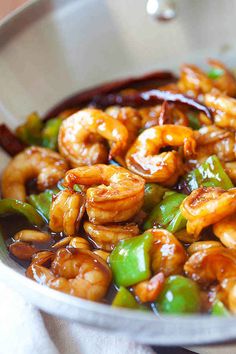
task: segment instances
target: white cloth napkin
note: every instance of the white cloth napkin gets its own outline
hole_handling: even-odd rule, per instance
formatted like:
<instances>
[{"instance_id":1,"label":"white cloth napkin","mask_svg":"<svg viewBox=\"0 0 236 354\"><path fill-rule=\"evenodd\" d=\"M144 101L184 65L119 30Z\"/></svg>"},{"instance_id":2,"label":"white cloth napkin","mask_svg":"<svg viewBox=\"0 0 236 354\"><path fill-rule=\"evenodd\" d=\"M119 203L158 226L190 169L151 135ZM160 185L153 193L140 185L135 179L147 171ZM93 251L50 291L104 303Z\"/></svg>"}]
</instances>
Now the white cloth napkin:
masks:
<instances>
[{"instance_id":1,"label":"white cloth napkin","mask_svg":"<svg viewBox=\"0 0 236 354\"><path fill-rule=\"evenodd\" d=\"M98 331L75 323L62 320L41 312L27 302L19 295L13 291L4 284L0 282L0 354L96 354L155 354L150 348L133 342L124 337L115 337L102 331Z\"/></svg>"}]
</instances>

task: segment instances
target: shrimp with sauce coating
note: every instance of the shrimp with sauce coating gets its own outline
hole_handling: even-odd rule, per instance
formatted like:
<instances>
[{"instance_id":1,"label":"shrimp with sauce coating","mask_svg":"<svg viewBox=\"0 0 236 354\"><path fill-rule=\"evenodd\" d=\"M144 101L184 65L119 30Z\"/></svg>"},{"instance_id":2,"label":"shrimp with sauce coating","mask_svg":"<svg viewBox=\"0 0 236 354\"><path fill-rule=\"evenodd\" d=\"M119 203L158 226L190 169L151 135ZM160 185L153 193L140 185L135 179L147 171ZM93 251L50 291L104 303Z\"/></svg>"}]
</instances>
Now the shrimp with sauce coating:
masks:
<instances>
[{"instance_id":1,"label":"shrimp with sauce coating","mask_svg":"<svg viewBox=\"0 0 236 354\"><path fill-rule=\"evenodd\" d=\"M142 118L138 110L135 109L131 107L130 107L111 106L107 108L105 112L122 123L127 128L128 134L126 149L127 150L131 145L134 141L138 135L139 131L142 127Z\"/></svg>"},{"instance_id":2,"label":"shrimp with sauce coating","mask_svg":"<svg viewBox=\"0 0 236 354\"><path fill-rule=\"evenodd\" d=\"M235 161L236 157L236 144L235 133L218 127L214 125L209 125L211 126L202 127L195 135L197 143L196 158L199 163L203 162L211 155L217 155L222 162L228 162Z\"/></svg>"},{"instance_id":3,"label":"shrimp with sauce coating","mask_svg":"<svg viewBox=\"0 0 236 354\"><path fill-rule=\"evenodd\" d=\"M107 292L112 277L110 268L102 258L90 251L78 249L67 249L63 248L58 250L54 259L51 265L51 269L32 263L28 268L26 272L27 277L31 278L41 284L49 286L49 287L78 297L90 300L97 301L101 300Z\"/></svg>"},{"instance_id":4,"label":"shrimp with sauce coating","mask_svg":"<svg viewBox=\"0 0 236 354\"><path fill-rule=\"evenodd\" d=\"M83 193L79 193L71 190L62 190L54 197L50 209L49 222L49 226L52 231L59 232L63 232L67 235L75 235L78 230L80 221L85 211L85 197Z\"/></svg>"},{"instance_id":5,"label":"shrimp with sauce coating","mask_svg":"<svg viewBox=\"0 0 236 354\"><path fill-rule=\"evenodd\" d=\"M194 65L186 64L181 67L180 78L179 83L178 81L178 86L181 91L189 95L197 98L200 95L210 92L213 87L212 81L211 80L201 69Z\"/></svg>"},{"instance_id":6,"label":"shrimp with sauce coating","mask_svg":"<svg viewBox=\"0 0 236 354\"><path fill-rule=\"evenodd\" d=\"M83 226L85 231L90 237L96 245L97 248L107 251L111 251L116 245L119 241L125 239L133 237L139 235L139 229L137 225L133 224L118 225L114 224L110 224L106 226L102 225L97 225L86 221Z\"/></svg>"},{"instance_id":7,"label":"shrimp with sauce coating","mask_svg":"<svg viewBox=\"0 0 236 354\"><path fill-rule=\"evenodd\" d=\"M89 221L95 224L103 224L120 222L129 220L131 218L141 209L144 198L144 180L140 177L121 167L110 165L111 166L99 164L99 165L79 167L69 171L68 172L65 177L65 186L72 188L74 184L80 184L89 187L86 192L86 209L89 219Z\"/></svg>"},{"instance_id":8,"label":"shrimp with sauce coating","mask_svg":"<svg viewBox=\"0 0 236 354\"><path fill-rule=\"evenodd\" d=\"M211 109L212 112L214 117L214 121L215 125L216 125L223 128L231 128L235 130L236 128L236 99L228 96L221 92L217 90L213 90L213 91L204 95L204 102L207 106L207 107Z\"/></svg>"},{"instance_id":9,"label":"shrimp with sauce coating","mask_svg":"<svg viewBox=\"0 0 236 354\"><path fill-rule=\"evenodd\" d=\"M236 188L232 188L225 192L223 189L215 187L202 187L193 191L189 196L185 198L180 207L182 215L187 219L187 232L197 238L203 228L213 224L236 212Z\"/></svg>"},{"instance_id":10,"label":"shrimp with sauce coating","mask_svg":"<svg viewBox=\"0 0 236 354\"><path fill-rule=\"evenodd\" d=\"M187 276L200 283L207 284L212 283L217 280L218 282L222 282L224 279L228 279L236 276L236 251L222 247L215 247L206 249L193 253L184 265L184 269L187 275Z\"/></svg>"},{"instance_id":11,"label":"shrimp with sauce coating","mask_svg":"<svg viewBox=\"0 0 236 354\"><path fill-rule=\"evenodd\" d=\"M146 181L151 182L164 183L171 184L175 183L181 173L181 168L180 168L182 161L180 155L175 151L163 152L158 154L161 148L169 146L179 147L183 145L184 155L190 157L195 153L196 142L195 141L192 129L183 126L167 125L157 126L148 129L141 133L129 150L126 156L126 163L129 170L143 177Z\"/></svg>"},{"instance_id":12,"label":"shrimp with sauce coating","mask_svg":"<svg viewBox=\"0 0 236 354\"><path fill-rule=\"evenodd\" d=\"M79 111L63 121L59 131L58 142L59 151L70 163L72 167L82 166L86 165L90 166L99 163L106 163L108 160L108 148L105 143L107 139L111 145L109 156L111 157L118 156L122 153L126 146L128 137L128 133L126 127L119 121L100 110L87 108Z\"/></svg>"},{"instance_id":13,"label":"shrimp with sauce coating","mask_svg":"<svg viewBox=\"0 0 236 354\"><path fill-rule=\"evenodd\" d=\"M219 71L219 76L218 74L216 78L212 79L215 88L219 89L219 90L227 95L232 97L236 96L236 80L234 76L231 71L227 69L225 65L221 62L217 60L210 59L208 62L210 66Z\"/></svg>"},{"instance_id":14,"label":"shrimp with sauce coating","mask_svg":"<svg viewBox=\"0 0 236 354\"><path fill-rule=\"evenodd\" d=\"M57 153L49 149L40 147L32 146L15 156L9 163L5 169L2 176L2 193L4 198L13 198L22 201L26 201L26 189L25 185L28 180L35 178L37 178L37 187L41 191L54 186L59 180L63 178L68 168L67 161Z\"/></svg>"},{"instance_id":15,"label":"shrimp with sauce coating","mask_svg":"<svg viewBox=\"0 0 236 354\"><path fill-rule=\"evenodd\" d=\"M214 224L213 227L213 232L217 238L221 239L220 240L226 247L236 249L236 218L235 214L233 214L229 216Z\"/></svg>"}]
</instances>

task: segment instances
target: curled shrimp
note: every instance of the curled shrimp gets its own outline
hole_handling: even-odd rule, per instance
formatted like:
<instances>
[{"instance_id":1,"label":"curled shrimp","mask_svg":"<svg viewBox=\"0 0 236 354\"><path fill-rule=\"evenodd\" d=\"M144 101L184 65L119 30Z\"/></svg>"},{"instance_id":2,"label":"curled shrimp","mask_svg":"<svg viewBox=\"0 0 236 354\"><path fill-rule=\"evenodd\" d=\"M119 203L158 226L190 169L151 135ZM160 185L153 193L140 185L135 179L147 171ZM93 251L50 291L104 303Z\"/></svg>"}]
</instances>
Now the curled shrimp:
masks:
<instances>
[{"instance_id":1,"label":"curled shrimp","mask_svg":"<svg viewBox=\"0 0 236 354\"><path fill-rule=\"evenodd\" d=\"M131 145L138 135L138 133L142 126L142 118L139 112L135 109L131 107L130 107L111 106L107 108L105 112L122 123L127 128L128 134L126 149Z\"/></svg>"},{"instance_id":2,"label":"curled shrimp","mask_svg":"<svg viewBox=\"0 0 236 354\"><path fill-rule=\"evenodd\" d=\"M185 250L183 246L173 234L166 230L162 229L151 229L146 232L152 233L153 239L153 243L150 254L151 258L151 266L154 273L156 274L160 272L163 272L165 276L177 274L181 274L183 271L183 266L187 259L187 255Z\"/></svg>"},{"instance_id":3,"label":"curled shrimp","mask_svg":"<svg viewBox=\"0 0 236 354\"><path fill-rule=\"evenodd\" d=\"M129 150L126 156L126 163L129 170L143 177L147 181L151 182L166 183L175 183L180 174L181 170L180 166L182 161L178 152L174 151L165 152L158 154L161 148L169 146L179 147L183 145L184 155L189 157L194 154L196 143L192 129L183 126L167 125L157 126L148 129L141 133Z\"/></svg>"},{"instance_id":4,"label":"curled shrimp","mask_svg":"<svg viewBox=\"0 0 236 354\"><path fill-rule=\"evenodd\" d=\"M99 163L105 163L108 159L108 149L106 145L106 140L108 140L111 145L110 156L117 156L124 150L127 143L128 135L127 129L122 123L100 110L94 109L85 109L79 111L63 121L59 131L58 142L59 151L70 163L74 167L88 165L93 165Z\"/></svg>"},{"instance_id":5,"label":"curled shrimp","mask_svg":"<svg viewBox=\"0 0 236 354\"><path fill-rule=\"evenodd\" d=\"M207 285L216 282L214 281L222 282L223 280L231 278L236 276L236 251L232 249L228 249L224 247L215 247L206 249L193 253L184 265L184 269L187 276L200 283Z\"/></svg>"},{"instance_id":6,"label":"curled shrimp","mask_svg":"<svg viewBox=\"0 0 236 354\"><path fill-rule=\"evenodd\" d=\"M225 191L220 188L206 187L202 187L193 191L189 196L185 198L181 205L180 209L182 214L187 220L187 233L192 234L197 238L198 237L202 229L219 221L232 214L236 212L236 188L229 189L228 191Z\"/></svg>"},{"instance_id":7,"label":"curled shrimp","mask_svg":"<svg viewBox=\"0 0 236 354\"><path fill-rule=\"evenodd\" d=\"M28 268L26 272L27 276L41 284L49 286L49 287L75 296L89 300L98 301L102 299L106 294L112 277L110 268L102 258L90 251L72 248L72 249L63 248L58 250L54 259L51 265L51 269L33 263Z\"/></svg>"},{"instance_id":8,"label":"curled shrimp","mask_svg":"<svg viewBox=\"0 0 236 354\"><path fill-rule=\"evenodd\" d=\"M209 156L214 154L218 156L220 160L225 162L234 161L236 158L236 146L235 133L218 127L214 125L203 127L196 133L197 149L196 154L196 158L200 163L206 160Z\"/></svg>"},{"instance_id":9,"label":"curled shrimp","mask_svg":"<svg viewBox=\"0 0 236 354\"><path fill-rule=\"evenodd\" d=\"M85 222L83 226L86 232L95 243L97 248L107 251L111 251L116 245L119 241L125 239L133 237L139 235L139 229L137 225L133 224L120 225L110 224L106 226L93 224L89 222Z\"/></svg>"},{"instance_id":10,"label":"curled shrimp","mask_svg":"<svg viewBox=\"0 0 236 354\"><path fill-rule=\"evenodd\" d=\"M150 279L149 280L143 281L133 286L133 289L135 294L139 299L142 303L155 301L158 295L159 295L163 288L165 280L164 274L161 272L154 276Z\"/></svg>"},{"instance_id":11,"label":"curled shrimp","mask_svg":"<svg viewBox=\"0 0 236 354\"><path fill-rule=\"evenodd\" d=\"M142 128L147 129L154 126L159 125L160 121L160 115L162 108L162 106L160 105L155 105L157 106L145 107L139 109L139 114L141 115L142 119Z\"/></svg>"},{"instance_id":12,"label":"curled shrimp","mask_svg":"<svg viewBox=\"0 0 236 354\"><path fill-rule=\"evenodd\" d=\"M215 87L226 94L234 97L236 94L236 80L234 76L231 71L229 71L223 63L217 60L209 59L211 60L208 60L209 65L214 68L219 70L220 74L217 78L213 79L214 87Z\"/></svg>"},{"instance_id":13,"label":"curled shrimp","mask_svg":"<svg viewBox=\"0 0 236 354\"><path fill-rule=\"evenodd\" d=\"M132 217L141 209L144 197L144 180L140 177L121 167L110 165L111 166L100 164L88 167L86 166L76 168L67 172L64 185L68 187L73 187L74 184L80 184L91 187L86 190L86 209L90 222L97 224L103 224L120 222L129 220Z\"/></svg>"},{"instance_id":14,"label":"curled shrimp","mask_svg":"<svg viewBox=\"0 0 236 354\"><path fill-rule=\"evenodd\" d=\"M34 146L26 149L14 157L9 163L3 173L2 178L2 193L4 198L11 198L23 201L26 201L26 189L25 185L28 180L35 178L37 178L37 186L40 191L50 187L54 186L59 180L63 178L68 168L67 162L57 153L49 149Z\"/></svg>"},{"instance_id":15,"label":"curled shrimp","mask_svg":"<svg viewBox=\"0 0 236 354\"><path fill-rule=\"evenodd\" d=\"M214 233L226 247L236 249L236 223L235 214L234 214L225 218L218 222L213 225L213 231Z\"/></svg>"},{"instance_id":16,"label":"curled shrimp","mask_svg":"<svg viewBox=\"0 0 236 354\"><path fill-rule=\"evenodd\" d=\"M85 197L82 193L78 193L74 191L70 190L62 190L54 197L50 209L49 222L49 226L52 231L59 232L63 232L67 235L75 235L78 230L80 221L84 213L85 209Z\"/></svg>"},{"instance_id":17,"label":"curled shrimp","mask_svg":"<svg viewBox=\"0 0 236 354\"><path fill-rule=\"evenodd\" d=\"M196 66L194 65L188 65L186 64L182 66L180 74L180 79L178 83L178 86L181 91L185 93L194 97L198 97L199 95L204 94L208 92L210 92L213 87L212 81L210 79L203 71Z\"/></svg>"},{"instance_id":18,"label":"curled shrimp","mask_svg":"<svg viewBox=\"0 0 236 354\"><path fill-rule=\"evenodd\" d=\"M207 106L207 107L211 109L212 112L214 117L214 121L217 126L225 128L229 128L236 129L236 99L235 99L224 94L217 90L213 90L212 92L208 93L204 96L204 102Z\"/></svg>"}]
</instances>

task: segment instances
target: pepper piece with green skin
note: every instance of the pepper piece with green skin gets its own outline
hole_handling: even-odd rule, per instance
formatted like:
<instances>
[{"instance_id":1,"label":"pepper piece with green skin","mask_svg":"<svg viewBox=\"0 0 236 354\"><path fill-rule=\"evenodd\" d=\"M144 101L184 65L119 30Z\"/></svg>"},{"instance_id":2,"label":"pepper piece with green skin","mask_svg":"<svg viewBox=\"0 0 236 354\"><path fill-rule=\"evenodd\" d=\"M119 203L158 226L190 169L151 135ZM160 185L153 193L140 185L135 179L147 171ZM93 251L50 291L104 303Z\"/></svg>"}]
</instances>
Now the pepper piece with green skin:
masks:
<instances>
[{"instance_id":1,"label":"pepper piece with green skin","mask_svg":"<svg viewBox=\"0 0 236 354\"><path fill-rule=\"evenodd\" d=\"M31 205L37 210L39 211L41 215L43 215L46 220L49 221L49 214L52 201L52 197L55 192L56 191L50 190L45 190L45 191L39 194L35 195L33 194L29 196L28 200Z\"/></svg>"},{"instance_id":2,"label":"pepper piece with green skin","mask_svg":"<svg viewBox=\"0 0 236 354\"><path fill-rule=\"evenodd\" d=\"M60 127L62 122L62 118L58 117L60 118L55 118L51 119L46 122L44 127L42 131L42 146L53 150L57 150L58 142L58 135Z\"/></svg>"},{"instance_id":3,"label":"pepper piece with green skin","mask_svg":"<svg viewBox=\"0 0 236 354\"><path fill-rule=\"evenodd\" d=\"M201 304L200 297L200 291L197 284L192 280L179 275L174 275L167 278L163 289L156 301L155 304L158 310L158 311L169 314L195 313L200 311Z\"/></svg>"},{"instance_id":4,"label":"pepper piece with green skin","mask_svg":"<svg viewBox=\"0 0 236 354\"><path fill-rule=\"evenodd\" d=\"M155 183L149 183L145 184L144 200L143 209L144 211L149 212L161 201L164 195L167 190L167 188L165 188Z\"/></svg>"},{"instance_id":5,"label":"pepper piece with green skin","mask_svg":"<svg viewBox=\"0 0 236 354\"><path fill-rule=\"evenodd\" d=\"M212 67L208 72L208 77L211 79L215 80L219 78L224 74L224 70L220 68Z\"/></svg>"},{"instance_id":6,"label":"pepper piece with green skin","mask_svg":"<svg viewBox=\"0 0 236 354\"><path fill-rule=\"evenodd\" d=\"M112 303L112 306L117 307L121 307L133 309L139 309L139 305L136 301L134 297L130 292L129 290L122 286L121 286L118 291Z\"/></svg>"},{"instance_id":7,"label":"pepper piece with green skin","mask_svg":"<svg viewBox=\"0 0 236 354\"><path fill-rule=\"evenodd\" d=\"M184 178L189 190L192 191L202 186L207 187L219 187L225 190L235 187L229 177L224 170L217 156L211 156L203 163L197 168L189 173Z\"/></svg>"},{"instance_id":8,"label":"pepper piece with green skin","mask_svg":"<svg viewBox=\"0 0 236 354\"><path fill-rule=\"evenodd\" d=\"M201 128L201 125L199 121L199 113L193 112L191 112L187 114L189 122L189 126L194 130L197 130Z\"/></svg>"},{"instance_id":9,"label":"pepper piece with green skin","mask_svg":"<svg viewBox=\"0 0 236 354\"><path fill-rule=\"evenodd\" d=\"M26 122L18 127L16 130L16 134L19 139L25 143L29 145L41 145L41 134L43 127L43 123L39 116L36 112L32 112L27 118Z\"/></svg>"},{"instance_id":10,"label":"pepper piece with green skin","mask_svg":"<svg viewBox=\"0 0 236 354\"><path fill-rule=\"evenodd\" d=\"M225 306L221 301L217 299L213 304L212 306L211 313L212 315L217 316L229 316L230 314L228 310L227 310Z\"/></svg>"},{"instance_id":11,"label":"pepper piece with green skin","mask_svg":"<svg viewBox=\"0 0 236 354\"><path fill-rule=\"evenodd\" d=\"M0 200L0 216L2 216L10 214L14 214L16 213L25 216L30 223L36 226L42 226L45 222L43 218L35 209L32 205L13 199L4 199Z\"/></svg>"},{"instance_id":12,"label":"pepper piece with green skin","mask_svg":"<svg viewBox=\"0 0 236 354\"><path fill-rule=\"evenodd\" d=\"M127 287L135 284L144 280L149 279L151 275L150 264L150 257L149 252L152 246L153 238L149 232L144 234L130 239L123 240L119 242L112 252L109 258L110 265L113 273L114 281L117 286L122 286Z\"/></svg>"},{"instance_id":13,"label":"pepper piece with green skin","mask_svg":"<svg viewBox=\"0 0 236 354\"><path fill-rule=\"evenodd\" d=\"M164 196L163 200L153 209L148 218L145 222L143 226L144 230L148 230L154 226L164 228L173 233L179 231L184 228L185 228L186 224L186 219L182 215L179 208L182 202L186 197L186 195L179 193L170 191L172 192L167 192Z\"/></svg>"}]
</instances>

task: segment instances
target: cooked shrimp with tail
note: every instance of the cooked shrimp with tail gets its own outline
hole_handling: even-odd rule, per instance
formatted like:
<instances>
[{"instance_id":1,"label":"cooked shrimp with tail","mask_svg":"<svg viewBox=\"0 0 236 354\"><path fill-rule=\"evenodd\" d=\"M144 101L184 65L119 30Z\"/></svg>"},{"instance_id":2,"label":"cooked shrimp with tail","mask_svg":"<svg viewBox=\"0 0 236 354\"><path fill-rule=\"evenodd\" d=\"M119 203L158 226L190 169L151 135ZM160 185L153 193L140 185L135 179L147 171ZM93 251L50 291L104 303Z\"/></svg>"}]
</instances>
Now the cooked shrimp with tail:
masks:
<instances>
[{"instance_id":1,"label":"cooked shrimp with tail","mask_svg":"<svg viewBox=\"0 0 236 354\"><path fill-rule=\"evenodd\" d=\"M124 150L126 146L128 137L128 132L125 126L118 120L100 110L94 109L85 109L77 112L63 121L59 131L58 141L59 151L64 158L67 159L72 167L83 166L87 165L88 166L100 163L106 163L108 160L108 156L113 157L119 156ZM107 141L111 147L109 152Z\"/></svg>"},{"instance_id":2,"label":"cooked shrimp with tail","mask_svg":"<svg viewBox=\"0 0 236 354\"><path fill-rule=\"evenodd\" d=\"M34 178L37 178L37 188L42 191L55 185L60 179L64 178L65 174L68 169L68 165L65 159L58 154L50 149L32 146L15 156L9 163L5 169L2 176L2 193L4 198L13 198L22 201L26 201L26 182Z\"/></svg>"},{"instance_id":3,"label":"cooked shrimp with tail","mask_svg":"<svg viewBox=\"0 0 236 354\"><path fill-rule=\"evenodd\" d=\"M95 301L99 301L105 296L111 281L111 270L102 258L88 250L70 249L61 248L57 252L50 269L40 265L32 263L32 265L27 269L26 276L32 279L43 285L46 285L54 289L82 298Z\"/></svg>"},{"instance_id":4,"label":"cooked shrimp with tail","mask_svg":"<svg viewBox=\"0 0 236 354\"><path fill-rule=\"evenodd\" d=\"M182 165L182 158L178 152L174 150L166 152L160 152L161 148L170 146L173 147L183 147L184 154L187 158L195 154L196 143L192 129L187 127L172 125L164 125L162 126L157 126L147 129L142 133L139 136L129 150L126 156L126 163L129 170L143 177L147 181L167 184L174 184L183 171L181 167Z\"/></svg>"},{"instance_id":5,"label":"cooked shrimp with tail","mask_svg":"<svg viewBox=\"0 0 236 354\"><path fill-rule=\"evenodd\" d=\"M64 185L73 189L74 184L80 184L89 187L86 192L86 209L90 222L97 224L115 223L129 220L140 210L143 204L144 196L144 179L121 167L98 164L99 165L79 167L69 171L66 175Z\"/></svg>"}]
</instances>

